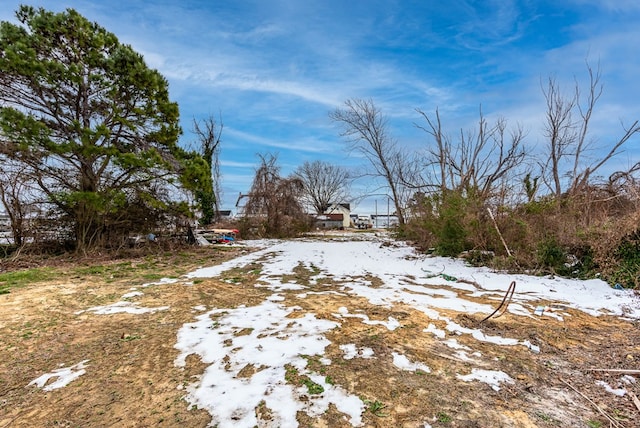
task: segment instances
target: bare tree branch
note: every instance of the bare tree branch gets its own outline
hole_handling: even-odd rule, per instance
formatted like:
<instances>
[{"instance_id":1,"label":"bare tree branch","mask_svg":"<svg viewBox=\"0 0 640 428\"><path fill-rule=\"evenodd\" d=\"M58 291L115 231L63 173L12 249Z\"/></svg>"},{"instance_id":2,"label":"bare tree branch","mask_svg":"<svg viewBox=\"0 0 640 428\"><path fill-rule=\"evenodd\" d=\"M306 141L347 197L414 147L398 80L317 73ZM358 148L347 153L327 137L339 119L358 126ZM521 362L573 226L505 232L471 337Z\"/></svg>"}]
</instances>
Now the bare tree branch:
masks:
<instances>
[{"instance_id":1,"label":"bare tree branch","mask_svg":"<svg viewBox=\"0 0 640 428\"><path fill-rule=\"evenodd\" d=\"M373 102L372 100L350 99L345 102L345 108L337 109L330 113L330 118L343 126L342 136L346 138L350 149L358 152L365 157L377 175L385 180L394 203L400 226L405 225L405 211L408 198L408 189L403 186L401 178L401 172L408 157L397 147L396 143L388 134L388 123L386 118Z\"/></svg>"},{"instance_id":2,"label":"bare tree branch","mask_svg":"<svg viewBox=\"0 0 640 428\"><path fill-rule=\"evenodd\" d=\"M336 204L345 202L349 192L349 174L347 170L339 166L320 161L307 162L307 161L294 172L294 176L298 178L302 181L304 188L304 199L307 204L314 209L316 213L321 214L332 204Z\"/></svg>"}]
</instances>

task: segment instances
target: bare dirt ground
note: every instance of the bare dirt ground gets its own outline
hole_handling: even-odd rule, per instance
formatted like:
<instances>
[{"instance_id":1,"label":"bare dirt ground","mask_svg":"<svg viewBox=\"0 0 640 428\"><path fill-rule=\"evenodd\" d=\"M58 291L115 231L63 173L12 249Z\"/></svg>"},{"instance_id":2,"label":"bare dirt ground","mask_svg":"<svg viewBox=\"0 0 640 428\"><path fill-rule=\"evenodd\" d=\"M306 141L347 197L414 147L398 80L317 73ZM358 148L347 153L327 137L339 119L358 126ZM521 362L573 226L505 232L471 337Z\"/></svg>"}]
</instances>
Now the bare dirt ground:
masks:
<instances>
[{"instance_id":1,"label":"bare dirt ground","mask_svg":"<svg viewBox=\"0 0 640 428\"><path fill-rule=\"evenodd\" d=\"M188 357L185 369L174 366L176 335L181 326L194 320L194 306L231 307L261 303L271 293L262 287L254 287L259 266L240 267L225 277L194 280L192 285L160 284L147 287L139 303L148 308L170 306L154 313L97 315L85 309L114 302L133 288L160 276L177 277L199 266L214 265L248 250L202 248L179 254L166 254L123 262L100 262L56 267L54 278L13 289L0 297L0 427L204 427L211 423L211 415L188 404L183 387L202 374L205 365L195 356ZM473 342L491 369L508 371L516 382L502 385L498 392L481 382L461 382L455 374L469 369L439 342L421 331L430 321L424 314L399 304L390 309L371 305L366 299L329 294L318 295L312 299L296 299L296 292L283 292L289 304L296 304L320 318L335 321L335 312L347 302L351 311L362 310L373 319L397 318L403 327L391 331L379 325L366 325L356 318L341 319L341 327L326 334L331 343L324 355L337 363L325 367L310 357L308 367L330 377L334 383L370 403L362 418L366 427L421 427L427 422L433 427L640 427L640 413L629 395L615 396L596 384L597 379L615 383L618 373L590 371L595 368L618 369L640 369L640 322L605 316L595 317L571 309L563 323L554 319L508 315L485 322L483 329L487 334L526 338L542 350L538 354L522 346L503 347L483 342ZM86 373L63 388L47 391L28 384L42 374L89 359ZM351 426L333 406L319 420L300 413L298 417L299 426L322 427ZM430 366L431 373L400 371L390 362L395 349ZM376 359L344 359L338 345L350 343L375 350ZM482 317L451 311L441 312L462 326L476 326ZM310 288L331 286L329 278L317 285L307 282L310 272L299 269L294 280ZM626 387L640 396L640 382ZM268 414L260 417L263 426L270 426ZM470 339L460 335L460 344Z\"/></svg>"}]
</instances>

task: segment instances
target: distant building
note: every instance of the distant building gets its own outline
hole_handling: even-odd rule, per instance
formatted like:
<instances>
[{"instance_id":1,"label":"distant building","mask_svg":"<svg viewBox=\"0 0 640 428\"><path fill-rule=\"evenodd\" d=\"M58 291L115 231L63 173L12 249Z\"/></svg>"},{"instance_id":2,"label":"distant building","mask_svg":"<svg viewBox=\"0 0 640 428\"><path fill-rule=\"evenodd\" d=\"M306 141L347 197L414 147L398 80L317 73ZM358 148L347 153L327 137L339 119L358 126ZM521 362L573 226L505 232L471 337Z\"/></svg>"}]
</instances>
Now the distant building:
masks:
<instances>
[{"instance_id":1,"label":"distant building","mask_svg":"<svg viewBox=\"0 0 640 428\"><path fill-rule=\"evenodd\" d=\"M350 214L351 212L349 203L339 203L335 204L331 204L324 210L324 214L331 215L338 214L342 215L341 216L342 225L341 223L342 228L347 228L351 226L351 221Z\"/></svg>"},{"instance_id":2,"label":"distant building","mask_svg":"<svg viewBox=\"0 0 640 428\"><path fill-rule=\"evenodd\" d=\"M373 215L371 216L373 227L382 229L387 228L392 228L398 226L399 222L397 215L389 215L383 214L385 215Z\"/></svg>"},{"instance_id":3,"label":"distant building","mask_svg":"<svg viewBox=\"0 0 640 428\"><path fill-rule=\"evenodd\" d=\"M217 213L220 220L228 220L232 218L232 211L230 210L218 210L218 212Z\"/></svg>"},{"instance_id":4,"label":"distant building","mask_svg":"<svg viewBox=\"0 0 640 428\"><path fill-rule=\"evenodd\" d=\"M320 214L315 217L315 227L319 229L344 229L344 215L340 213L335 214Z\"/></svg>"}]
</instances>

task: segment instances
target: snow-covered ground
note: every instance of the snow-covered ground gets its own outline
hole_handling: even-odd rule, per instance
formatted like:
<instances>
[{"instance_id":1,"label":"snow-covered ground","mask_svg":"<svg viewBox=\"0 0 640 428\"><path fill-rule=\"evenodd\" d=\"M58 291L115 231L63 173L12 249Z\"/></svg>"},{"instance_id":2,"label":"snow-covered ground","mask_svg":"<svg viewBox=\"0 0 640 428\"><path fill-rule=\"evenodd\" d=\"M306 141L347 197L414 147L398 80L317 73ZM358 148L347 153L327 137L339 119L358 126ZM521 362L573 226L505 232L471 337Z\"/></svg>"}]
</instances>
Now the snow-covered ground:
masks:
<instances>
[{"instance_id":1,"label":"snow-covered ground","mask_svg":"<svg viewBox=\"0 0 640 428\"><path fill-rule=\"evenodd\" d=\"M348 320L355 318L366 324L376 325L391 331L401 326L401 322L391 316L385 320L371 320L368 315L342 306L328 320L306 311L287 299L313 299L319 292L290 279L300 264L311 272L311 284L330 276L334 285L320 292L364 298L372 305L390 308L398 304L414 308L433 321L422 326L422 333L442 342L461 360L472 362L482 359L482 354L450 337L466 335L478 341L503 346L523 346L536 353L541 350L524 338L487 335L481 329L461 326L445 315L452 311L471 314L491 314L512 282L516 281L516 290L508 309L512 315L526 317L550 317L559 322L569 316L568 307L596 316L607 314L636 319L640 318L640 302L633 292L613 289L601 280L580 281L560 278L505 274L468 266L463 261L418 254L410 247L390 239L385 235L359 234L357 240L352 236L337 236L330 240L310 238L284 241L251 241L244 244L260 249L219 265L194 270L179 281L164 281L157 284L190 285L197 278L219 277L229 270L258 262L262 264L259 285L270 290L270 295L259 304L234 307L194 307L194 320L178 329L175 347L179 352L174 364L184 367L190 354L198 355L207 367L199 379L185 388L186 398L193 405L207 410L212 416L212 425L220 427L251 427L259 425L255 408L267 406L274 426L297 427L296 414L301 411L312 417L321 415L332 403L351 425L360 427L366 405L360 398L335 385L308 367L308 356L317 356L326 367L334 363L323 354L331 343L325 335ZM466 373L456 373L459 381L483 381L498 391L502 384L514 382L508 373L474 368ZM164 310L168 308L141 308L131 301L141 295L143 291L134 289L111 307L88 308L94 314L111 314L123 310L131 313ZM430 367L421 361L413 361L401 353L393 352L393 364L400 370L430 372ZM375 358L375 352L370 348L342 344L343 359ZM311 380L322 392L313 393L305 386L296 386L287 381L287 370L293 370ZM478 303L479 297L491 300L494 304ZM371 277L381 280L373 287ZM543 301L546 311L539 309Z\"/></svg>"},{"instance_id":2,"label":"snow-covered ground","mask_svg":"<svg viewBox=\"0 0 640 428\"><path fill-rule=\"evenodd\" d=\"M538 353L537 347L523 339L486 335L482 330L462 327L441 314L439 310L454 310L458 312L491 314L512 281L516 281L516 292L509 307L511 314L533 318L541 300L554 303L553 309L542 314L561 320L567 308L579 309L593 315L610 314L640 319L640 303L630 291L614 290L601 280L580 281L560 278L508 275L466 265L460 260L420 255L406 245L369 234L367 239L337 238L333 240L260 241L246 243L262 249L214 267L206 267L187 274L189 278L217 277L232 268L241 267L260 260L263 266L260 280L273 290L272 296L260 305L233 309L214 308L199 315L197 321L180 329L176 346L181 353L175 363L183 365L187 354L199 354L209 366L201 380L188 388L188 397L194 404L208 409L219 426L255 426L257 422L254 409L265 400L279 426L296 426L295 413L301 409L314 416L333 401L355 426L359 425L362 402L308 372L326 390L323 395L304 398L306 390L293 388L285 382L284 364L292 364L305 373L306 363L300 355L321 355L329 343L322 333L339 326L340 320L350 317L360 317L363 323L374 323L364 314L350 314L348 308L340 307L333 323L307 314L293 323L285 316L298 308L288 305L283 295L284 290L299 290L297 297L313 298L304 285L282 280L284 275L294 275L294 269L301 264L316 273L312 281L329 276L343 285L329 291L366 298L372 304L390 307L397 303L409 305L436 321L445 321L448 333L469 334L477 340L508 346L525 346ZM513 382L507 373L473 368L470 374L459 374L460 380L485 382L498 391L501 382ZM430 371L428 366L394 352L394 364L400 369ZM460 358L480 357L479 353L448 338L444 343L455 350ZM373 351L343 345L344 358L371 358ZM248 379L236 376L247 364L266 368ZM424 326L424 332L443 340L446 334L431 324ZM392 331L400 325L396 319L390 318L386 321L374 321ZM497 301L493 306L472 301L476 296L489 296ZM382 279L383 286L371 287L369 277ZM249 335L233 336L244 328L254 328Z\"/></svg>"}]
</instances>

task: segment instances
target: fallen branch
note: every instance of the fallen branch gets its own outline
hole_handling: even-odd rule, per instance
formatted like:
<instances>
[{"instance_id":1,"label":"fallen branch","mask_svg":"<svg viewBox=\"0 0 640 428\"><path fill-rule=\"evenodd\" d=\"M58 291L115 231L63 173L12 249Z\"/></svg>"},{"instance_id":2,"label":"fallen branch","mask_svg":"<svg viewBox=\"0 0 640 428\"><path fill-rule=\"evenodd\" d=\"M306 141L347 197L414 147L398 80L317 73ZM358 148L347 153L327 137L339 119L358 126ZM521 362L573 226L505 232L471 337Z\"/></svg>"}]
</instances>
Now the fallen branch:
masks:
<instances>
[{"instance_id":1,"label":"fallen branch","mask_svg":"<svg viewBox=\"0 0 640 428\"><path fill-rule=\"evenodd\" d=\"M610 422L610 426L617 428L624 428L624 426L614 419L608 414L603 410L594 402L588 397L563 379L560 378L561 381L585 399L601 414Z\"/></svg>"},{"instance_id":2,"label":"fallen branch","mask_svg":"<svg viewBox=\"0 0 640 428\"><path fill-rule=\"evenodd\" d=\"M492 221L495 229L496 230L503 245L507 253L508 257L512 258L512 253L508 247L506 242L503 237L499 228L496 220L490 208L487 207L487 210Z\"/></svg>"},{"instance_id":3,"label":"fallen branch","mask_svg":"<svg viewBox=\"0 0 640 428\"><path fill-rule=\"evenodd\" d=\"M631 397L633 402L638 410L639 412L640 410L640 401L636 395L631 391L627 390L627 392L630 396Z\"/></svg>"},{"instance_id":4,"label":"fallen branch","mask_svg":"<svg viewBox=\"0 0 640 428\"><path fill-rule=\"evenodd\" d=\"M604 372L618 373L627 374L640 374L640 370L630 369L587 369L587 371Z\"/></svg>"}]
</instances>

